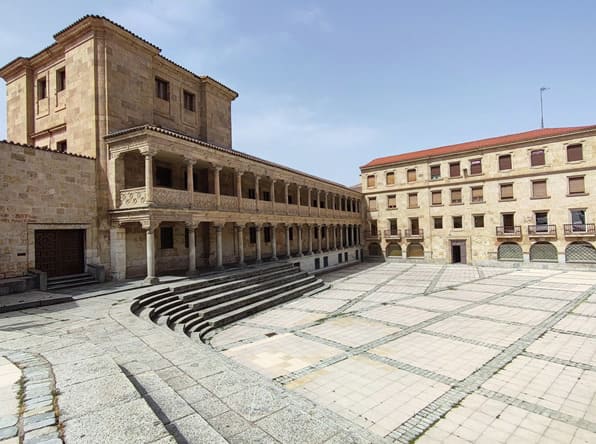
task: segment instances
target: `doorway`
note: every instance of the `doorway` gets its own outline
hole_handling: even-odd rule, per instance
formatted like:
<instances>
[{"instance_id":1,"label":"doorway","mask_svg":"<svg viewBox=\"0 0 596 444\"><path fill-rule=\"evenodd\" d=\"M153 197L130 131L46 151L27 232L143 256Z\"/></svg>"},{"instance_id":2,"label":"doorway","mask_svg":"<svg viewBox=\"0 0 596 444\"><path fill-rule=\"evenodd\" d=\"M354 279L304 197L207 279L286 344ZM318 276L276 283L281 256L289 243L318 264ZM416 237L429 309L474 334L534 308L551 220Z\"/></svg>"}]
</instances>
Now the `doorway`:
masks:
<instances>
[{"instance_id":1,"label":"doorway","mask_svg":"<svg viewBox=\"0 0 596 444\"><path fill-rule=\"evenodd\" d=\"M457 263L466 264L466 241L451 241L451 263Z\"/></svg>"},{"instance_id":2,"label":"doorway","mask_svg":"<svg viewBox=\"0 0 596 444\"><path fill-rule=\"evenodd\" d=\"M84 273L84 267L85 230L35 230L35 265L36 269L47 272L48 277L54 277Z\"/></svg>"}]
</instances>

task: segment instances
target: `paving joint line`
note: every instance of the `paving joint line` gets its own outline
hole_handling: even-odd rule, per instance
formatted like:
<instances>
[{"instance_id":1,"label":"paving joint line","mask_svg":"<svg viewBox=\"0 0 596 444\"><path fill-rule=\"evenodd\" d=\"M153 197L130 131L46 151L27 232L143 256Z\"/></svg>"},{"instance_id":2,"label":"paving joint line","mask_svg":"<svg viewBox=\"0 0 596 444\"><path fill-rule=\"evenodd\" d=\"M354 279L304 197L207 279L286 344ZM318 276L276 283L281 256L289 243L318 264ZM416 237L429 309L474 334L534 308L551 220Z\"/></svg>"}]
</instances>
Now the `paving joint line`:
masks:
<instances>
[{"instance_id":1,"label":"paving joint line","mask_svg":"<svg viewBox=\"0 0 596 444\"><path fill-rule=\"evenodd\" d=\"M583 370L596 372L596 366L589 364L576 361L559 358L554 356L550 356L542 354L525 351L520 355L530 358L554 363L559 364L564 366L573 367Z\"/></svg>"}]
</instances>

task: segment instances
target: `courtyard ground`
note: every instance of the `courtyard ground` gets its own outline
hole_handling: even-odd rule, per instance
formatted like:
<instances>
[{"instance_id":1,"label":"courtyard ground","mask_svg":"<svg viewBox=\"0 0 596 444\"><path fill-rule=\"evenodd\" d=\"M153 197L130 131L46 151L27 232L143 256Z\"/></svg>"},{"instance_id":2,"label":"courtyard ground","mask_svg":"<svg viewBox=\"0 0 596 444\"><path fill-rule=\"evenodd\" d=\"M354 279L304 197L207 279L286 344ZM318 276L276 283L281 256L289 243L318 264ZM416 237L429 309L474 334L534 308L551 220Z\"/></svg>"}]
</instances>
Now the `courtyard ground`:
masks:
<instances>
[{"instance_id":1,"label":"courtyard ground","mask_svg":"<svg viewBox=\"0 0 596 444\"><path fill-rule=\"evenodd\" d=\"M50 427L49 442L60 429L66 442L175 442L237 442L328 443L371 442L594 442L596 438L596 273L531 269L518 270L416 263L360 264L322 276L333 286L313 297L298 299L241 321L211 337L212 348L133 315L129 309L132 299L147 290L136 289L85 299L83 295L69 303L0 314L0 355L19 365L25 376L44 373L36 369L50 367L51 375L43 381L57 397L60 425ZM0 387L5 373L14 382L15 368L0 357ZM28 387L24 377L24 399L40 396L35 385ZM14 417L14 407L4 406L0 416ZM32 436L43 436L44 427L31 430Z\"/></svg>"}]
</instances>

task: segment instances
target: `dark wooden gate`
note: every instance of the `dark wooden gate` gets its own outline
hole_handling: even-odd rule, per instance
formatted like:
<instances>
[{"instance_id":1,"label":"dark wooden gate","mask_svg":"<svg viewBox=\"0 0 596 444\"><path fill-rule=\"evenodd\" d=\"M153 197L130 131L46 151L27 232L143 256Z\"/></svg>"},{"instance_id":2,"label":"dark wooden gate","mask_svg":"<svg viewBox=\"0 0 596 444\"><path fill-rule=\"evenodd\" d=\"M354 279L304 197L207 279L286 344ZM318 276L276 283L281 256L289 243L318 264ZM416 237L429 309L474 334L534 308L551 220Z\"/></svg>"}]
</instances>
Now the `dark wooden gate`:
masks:
<instances>
[{"instance_id":1,"label":"dark wooden gate","mask_svg":"<svg viewBox=\"0 0 596 444\"><path fill-rule=\"evenodd\" d=\"M52 277L83 273L84 271L84 256L85 230L35 230L35 265L36 269L47 272L48 277Z\"/></svg>"}]
</instances>

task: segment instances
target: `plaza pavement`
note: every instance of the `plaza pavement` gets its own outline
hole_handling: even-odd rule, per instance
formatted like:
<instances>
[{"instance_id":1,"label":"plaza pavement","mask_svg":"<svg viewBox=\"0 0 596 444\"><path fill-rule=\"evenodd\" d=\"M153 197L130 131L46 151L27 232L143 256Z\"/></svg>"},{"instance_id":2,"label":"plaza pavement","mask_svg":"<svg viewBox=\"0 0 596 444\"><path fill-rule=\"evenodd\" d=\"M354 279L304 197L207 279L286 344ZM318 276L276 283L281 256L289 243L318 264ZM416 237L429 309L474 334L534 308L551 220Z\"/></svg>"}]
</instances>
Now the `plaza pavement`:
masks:
<instances>
[{"instance_id":1,"label":"plaza pavement","mask_svg":"<svg viewBox=\"0 0 596 444\"><path fill-rule=\"evenodd\" d=\"M135 289L62 304L0 314L0 351L18 361L20 354L48 363L52 368L65 443L206 442L358 443L377 442L594 442L596 438L596 273L531 269L520 270L412 263L359 264L323 276L333 287L312 297L298 299L236 323L211 338L212 348L133 315L129 309L132 299L145 290ZM0 360L12 380L15 368Z\"/></svg>"}]
</instances>

